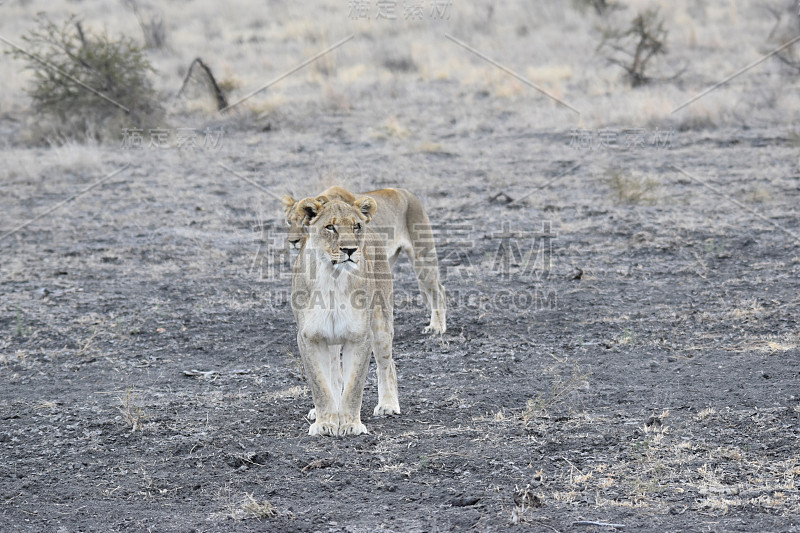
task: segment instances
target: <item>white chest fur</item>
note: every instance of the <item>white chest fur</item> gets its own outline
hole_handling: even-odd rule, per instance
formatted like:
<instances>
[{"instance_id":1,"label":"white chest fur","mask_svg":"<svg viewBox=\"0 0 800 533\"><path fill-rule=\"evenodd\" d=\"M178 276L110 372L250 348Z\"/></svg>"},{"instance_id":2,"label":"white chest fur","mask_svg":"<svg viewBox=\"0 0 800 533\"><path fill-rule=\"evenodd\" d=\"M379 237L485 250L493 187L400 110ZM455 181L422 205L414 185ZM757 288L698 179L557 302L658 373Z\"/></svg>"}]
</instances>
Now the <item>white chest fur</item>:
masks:
<instances>
[{"instance_id":1,"label":"white chest fur","mask_svg":"<svg viewBox=\"0 0 800 533\"><path fill-rule=\"evenodd\" d=\"M322 263L315 274L311 290L306 303L307 310L303 326L304 335L326 341L330 344L342 344L347 340L363 334L367 329L366 311L355 287L359 273L353 269L338 267Z\"/></svg>"}]
</instances>

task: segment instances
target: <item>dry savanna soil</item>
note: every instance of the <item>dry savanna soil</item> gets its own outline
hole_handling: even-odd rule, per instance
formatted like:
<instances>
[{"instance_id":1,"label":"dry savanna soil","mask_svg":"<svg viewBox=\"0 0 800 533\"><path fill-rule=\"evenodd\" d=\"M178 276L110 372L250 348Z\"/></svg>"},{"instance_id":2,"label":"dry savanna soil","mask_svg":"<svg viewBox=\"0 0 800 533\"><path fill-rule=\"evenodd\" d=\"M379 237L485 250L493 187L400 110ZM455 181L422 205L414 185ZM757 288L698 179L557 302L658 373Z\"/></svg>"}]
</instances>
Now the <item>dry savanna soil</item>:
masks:
<instances>
[{"instance_id":1,"label":"dry savanna soil","mask_svg":"<svg viewBox=\"0 0 800 533\"><path fill-rule=\"evenodd\" d=\"M440 45L480 73L468 84L457 69L446 75L423 69L425 53L363 91L350 93L344 74L327 87L305 84L323 100L277 100L255 112L257 98L228 116L207 115L203 126L224 133L215 143L179 147L76 142L46 146L25 142L23 103L1 115L0 212L0 530L18 532L411 531L800 531L800 220L800 141L795 127L769 110L682 124L628 120L588 123L524 84L507 91L506 74L442 38ZM311 195L337 183L357 192L399 185L419 195L434 225L442 281L448 293L448 331L440 336L421 333L429 319L407 258L395 265L394 347L402 415L372 418L377 396L374 362L367 380L362 418L370 434L346 438L308 437L310 396L302 371L289 301L291 257L284 251L285 225L277 194ZM499 32L462 20L463 33L478 42ZM579 24L587 14L556 16L560 8L547 2L551 24ZM623 94L610 112L651 93L609 86ZM740 85L704 97L699 106L737 97ZM600 115L589 91L576 99L586 114ZM769 13L737 18L770 27ZM518 29L507 33L511 42L537 38ZM296 56L300 61L321 48L317 41ZM184 114L171 114L170 127L181 127ZM175 28L171 49L161 54L179 54ZM256 62L271 78L280 70ZM530 117L552 112L549 124ZM774 58L759 68L780 68Z\"/></svg>"}]
</instances>

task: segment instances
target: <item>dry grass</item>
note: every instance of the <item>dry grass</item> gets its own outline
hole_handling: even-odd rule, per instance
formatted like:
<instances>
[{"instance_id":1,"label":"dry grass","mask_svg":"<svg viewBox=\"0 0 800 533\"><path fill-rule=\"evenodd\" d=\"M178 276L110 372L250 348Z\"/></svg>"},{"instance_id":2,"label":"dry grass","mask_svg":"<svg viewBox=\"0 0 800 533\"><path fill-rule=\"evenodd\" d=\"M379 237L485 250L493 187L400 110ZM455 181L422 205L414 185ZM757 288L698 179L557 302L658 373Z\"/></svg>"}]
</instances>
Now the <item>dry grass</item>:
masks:
<instances>
[{"instance_id":1,"label":"dry grass","mask_svg":"<svg viewBox=\"0 0 800 533\"><path fill-rule=\"evenodd\" d=\"M534 398L528 400L522 414L522 418L525 424L538 418L544 418L548 416L550 410L565 403L570 400L574 400L574 396L581 390L589 387L588 379L591 374L587 372L583 372L576 362L568 373L561 373L553 370L553 376L549 393L540 393ZM570 409L574 408L574 404L569 404Z\"/></svg>"},{"instance_id":2,"label":"dry grass","mask_svg":"<svg viewBox=\"0 0 800 533\"><path fill-rule=\"evenodd\" d=\"M634 176L630 171L622 169L609 169L604 181L609 188L612 196L617 203L631 205L652 204L657 201L657 195L655 194L658 189L659 185L657 181L651 178L642 176Z\"/></svg>"},{"instance_id":3,"label":"dry grass","mask_svg":"<svg viewBox=\"0 0 800 533\"><path fill-rule=\"evenodd\" d=\"M238 512L234 513L233 519L253 519L262 520L274 517L278 514L274 506L267 500L259 501L254 498L252 494L246 493L245 497Z\"/></svg>"},{"instance_id":4,"label":"dry grass","mask_svg":"<svg viewBox=\"0 0 800 533\"><path fill-rule=\"evenodd\" d=\"M236 498L232 496L229 486L223 491L224 509L211 515L210 519L214 520L225 519L230 519L238 521L247 520L265 520L278 517L280 514L271 502L266 499L260 500L254 497L253 494L245 492L244 496Z\"/></svg>"},{"instance_id":5,"label":"dry grass","mask_svg":"<svg viewBox=\"0 0 800 533\"><path fill-rule=\"evenodd\" d=\"M548 498L559 501L574 501L584 494L596 494L597 507L640 507L657 509L687 493L695 496L694 509L723 515L735 506L785 514L796 513L800 508L800 492L796 489L800 476L800 463L796 458L768 461L757 451L734 445L714 446L712 435L718 435L728 425L746 420L750 415L729 410L718 413L712 408L701 411L692 421L685 421L674 429L668 425L670 413L666 411L657 416L652 416L630 442L628 448L614 457L576 468L565 455L566 473L549 486ZM706 435L702 440L684 436L692 433Z\"/></svg>"},{"instance_id":6,"label":"dry grass","mask_svg":"<svg viewBox=\"0 0 800 533\"><path fill-rule=\"evenodd\" d=\"M287 389L272 392L268 392L264 395L267 401L274 401L288 399L294 399L307 398L310 392L308 386L294 386Z\"/></svg>"},{"instance_id":7,"label":"dry grass","mask_svg":"<svg viewBox=\"0 0 800 533\"><path fill-rule=\"evenodd\" d=\"M736 87L723 87L672 117L669 111L727 73L733 72L764 53L764 45L775 25L774 15L755 2L737 3L735 9L714 4L700 8L690 1L625 2L626 9L611 9L598 16L594 9L582 12L549 0L538 10L523 2L512 3L490 16L483 5L453 4L447 21L426 20L410 25L401 20L384 24L348 18L348 5L332 0L322 0L309 4L282 4L271 7L269 15L246 9L229 9L216 2L201 0L192 3L193 19L210 23L174 24L184 17L182 5L167 5L146 12L146 27L123 2L110 7L99 0L86 0L79 10L88 32L106 28L111 35L124 35L161 50L148 50L148 56L157 71L157 88L167 96L180 87L181 72L198 55L223 79L233 101L353 32L358 38L250 100L244 107L263 112L282 100L296 108L318 101L324 92L334 107L347 111L364 88L384 91L417 78L424 81L455 80L472 92L483 90L506 104L523 106L538 128L562 129L574 126L574 115L558 112L535 91L442 38L442 30L466 40L473 47L582 109L585 125L642 124L641 119L672 122L683 127L698 128L780 118L790 121L800 113L797 102L789 97L795 79L784 74L777 58L738 79ZM607 24L626 26L634 12L659 8L670 34L670 56L690 63L683 86L667 84L632 92L618 74L618 67L598 62L596 55L584 53L594 48L601 36L596 27ZM0 75L10 83L0 98L4 108L21 110L28 106L22 92L31 77L11 60L0 65ZM16 40L31 27L29 10L24 3L5 6L8 38ZM48 4L49 16L59 21L75 10L66 1ZM570 46L551 46L563 37L564 27L570 28ZM760 94L765 91L769 98L746 98L745 93ZM723 44L735 41L741 45L734 50ZM372 46L378 37L382 46Z\"/></svg>"},{"instance_id":8,"label":"dry grass","mask_svg":"<svg viewBox=\"0 0 800 533\"><path fill-rule=\"evenodd\" d=\"M147 420L147 416L144 410L139 403L138 397L136 393L133 389L128 389L125 396L117 398L120 404L118 408L123 423L132 433L142 429L143 424Z\"/></svg>"}]
</instances>

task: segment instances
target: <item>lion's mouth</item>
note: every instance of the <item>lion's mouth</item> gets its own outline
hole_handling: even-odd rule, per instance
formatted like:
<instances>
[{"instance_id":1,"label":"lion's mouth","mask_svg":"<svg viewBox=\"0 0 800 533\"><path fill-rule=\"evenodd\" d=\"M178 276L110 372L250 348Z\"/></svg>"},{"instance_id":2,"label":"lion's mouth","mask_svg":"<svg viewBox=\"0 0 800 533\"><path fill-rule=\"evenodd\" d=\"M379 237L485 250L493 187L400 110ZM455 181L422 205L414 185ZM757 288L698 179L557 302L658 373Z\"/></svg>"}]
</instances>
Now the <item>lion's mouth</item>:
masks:
<instances>
[{"instance_id":1,"label":"lion's mouth","mask_svg":"<svg viewBox=\"0 0 800 533\"><path fill-rule=\"evenodd\" d=\"M353 268L357 266L357 262L350 258L345 259L337 261L338 260L332 260L331 262L334 267L349 268Z\"/></svg>"}]
</instances>

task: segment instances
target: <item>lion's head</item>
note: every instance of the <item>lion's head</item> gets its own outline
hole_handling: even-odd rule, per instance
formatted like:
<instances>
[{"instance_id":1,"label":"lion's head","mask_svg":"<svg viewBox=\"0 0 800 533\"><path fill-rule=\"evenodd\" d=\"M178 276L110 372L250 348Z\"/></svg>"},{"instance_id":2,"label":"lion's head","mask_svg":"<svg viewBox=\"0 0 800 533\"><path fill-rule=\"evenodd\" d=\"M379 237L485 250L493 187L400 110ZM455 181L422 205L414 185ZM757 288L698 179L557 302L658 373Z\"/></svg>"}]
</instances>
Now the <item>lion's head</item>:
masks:
<instances>
[{"instance_id":1,"label":"lion's head","mask_svg":"<svg viewBox=\"0 0 800 533\"><path fill-rule=\"evenodd\" d=\"M305 225L303 225L305 214L301 214L296 211L299 202L289 195L285 195L280 199L284 208L285 216L288 227L288 231L286 240L288 248L292 252L298 252L301 248L304 242L306 235Z\"/></svg>"},{"instance_id":2,"label":"lion's head","mask_svg":"<svg viewBox=\"0 0 800 533\"><path fill-rule=\"evenodd\" d=\"M363 196L350 203L340 200L329 200L325 197L307 198L298 202L293 212L293 219L307 230L308 238L305 246L335 267L349 270L357 268L359 261L362 259L366 234L365 227L376 213L377 203L372 197Z\"/></svg>"}]
</instances>

